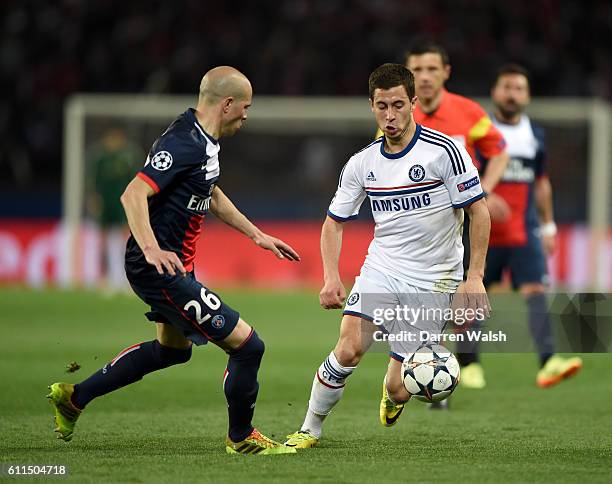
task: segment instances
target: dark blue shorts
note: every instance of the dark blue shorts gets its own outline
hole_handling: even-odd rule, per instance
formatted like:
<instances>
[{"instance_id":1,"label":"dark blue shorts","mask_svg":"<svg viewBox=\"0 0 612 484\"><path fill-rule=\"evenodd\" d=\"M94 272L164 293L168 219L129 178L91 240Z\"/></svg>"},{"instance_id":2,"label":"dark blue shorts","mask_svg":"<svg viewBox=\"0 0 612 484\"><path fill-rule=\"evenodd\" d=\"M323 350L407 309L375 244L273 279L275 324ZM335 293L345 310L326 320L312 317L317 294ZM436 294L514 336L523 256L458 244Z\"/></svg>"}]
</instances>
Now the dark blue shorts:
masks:
<instances>
[{"instance_id":1,"label":"dark blue shorts","mask_svg":"<svg viewBox=\"0 0 612 484\"><path fill-rule=\"evenodd\" d=\"M515 290L524 284L533 283L548 284L548 279L546 265L546 258L543 249L540 237L536 234L534 229L529 229L527 244L523 246L505 247L489 247L487 256L485 270L484 283L485 287L497 282L501 281L503 272L506 268L510 270L512 286Z\"/></svg>"},{"instance_id":2,"label":"dark blue shorts","mask_svg":"<svg viewBox=\"0 0 612 484\"><path fill-rule=\"evenodd\" d=\"M150 321L169 324L181 331L185 337L197 345L206 344L209 340L218 341L225 339L234 329L239 319L239 313L223 302L218 295L211 291L196 280L193 271L185 276L179 275L174 276L153 274L146 277L138 277L127 271L127 277L135 293L147 304L151 307L151 311L144 314Z\"/></svg>"}]
</instances>

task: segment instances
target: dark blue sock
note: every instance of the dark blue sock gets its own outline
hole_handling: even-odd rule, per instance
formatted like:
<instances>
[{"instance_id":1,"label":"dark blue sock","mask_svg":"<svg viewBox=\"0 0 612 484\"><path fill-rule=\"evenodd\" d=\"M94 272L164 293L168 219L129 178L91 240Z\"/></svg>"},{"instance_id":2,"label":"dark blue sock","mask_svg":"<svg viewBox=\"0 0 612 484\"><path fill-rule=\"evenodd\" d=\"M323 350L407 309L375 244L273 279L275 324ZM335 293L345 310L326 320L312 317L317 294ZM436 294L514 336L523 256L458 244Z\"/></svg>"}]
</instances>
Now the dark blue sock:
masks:
<instances>
[{"instance_id":1,"label":"dark blue sock","mask_svg":"<svg viewBox=\"0 0 612 484\"><path fill-rule=\"evenodd\" d=\"M75 391L72 397L72 403L78 408L82 409L93 399L139 380L148 373L181 363L187 362L191 356L191 347L187 349L176 349L161 345L157 340L137 344L129 347L120 352L113 360L88 378L75 386Z\"/></svg>"},{"instance_id":2,"label":"dark blue sock","mask_svg":"<svg viewBox=\"0 0 612 484\"><path fill-rule=\"evenodd\" d=\"M469 347L467 349L462 347L461 352L456 354L457 359L461 367L467 366L473 363L479 363L479 353L475 352L463 352L466 351L478 351L474 348ZM459 346L459 342L457 342L457 346Z\"/></svg>"},{"instance_id":3,"label":"dark blue sock","mask_svg":"<svg viewBox=\"0 0 612 484\"><path fill-rule=\"evenodd\" d=\"M477 331L482 329L482 324L479 320L475 320L468 326L463 326L459 328L458 332L463 335L463 339L458 341L456 347L456 356L461 367L465 367L473 363L479 363L480 360L479 355L479 345L478 341L470 341L467 337L466 331Z\"/></svg>"},{"instance_id":4,"label":"dark blue sock","mask_svg":"<svg viewBox=\"0 0 612 484\"><path fill-rule=\"evenodd\" d=\"M243 440L253 431L252 420L259 387L257 376L259 368L265 349L264 343L253 330L246 342L238 349L230 352L224 380L224 391L228 405L229 427L228 436L235 443Z\"/></svg>"},{"instance_id":5,"label":"dark blue sock","mask_svg":"<svg viewBox=\"0 0 612 484\"><path fill-rule=\"evenodd\" d=\"M527 296L526 301L528 308L528 318L530 330L538 352L541 366L543 366L554 353L554 343L547 304L547 296L543 293L538 293Z\"/></svg>"}]
</instances>

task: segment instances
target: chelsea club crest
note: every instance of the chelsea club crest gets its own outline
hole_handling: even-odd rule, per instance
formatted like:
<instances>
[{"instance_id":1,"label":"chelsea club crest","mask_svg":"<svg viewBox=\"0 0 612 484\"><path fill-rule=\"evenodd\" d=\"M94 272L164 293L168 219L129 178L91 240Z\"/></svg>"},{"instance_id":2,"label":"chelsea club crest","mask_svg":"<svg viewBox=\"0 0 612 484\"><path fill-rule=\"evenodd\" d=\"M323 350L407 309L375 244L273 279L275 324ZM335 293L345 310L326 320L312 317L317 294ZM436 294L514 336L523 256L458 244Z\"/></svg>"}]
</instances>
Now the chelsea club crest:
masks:
<instances>
[{"instance_id":1,"label":"chelsea club crest","mask_svg":"<svg viewBox=\"0 0 612 484\"><path fill-rule=\"evenodd\" d=\"M425 172L424 168L420 165L416 164L411 167L409 171L409 177L412 181L417 182L418 182L422 181L425 177Z\"/></svg>"}]
</instances>

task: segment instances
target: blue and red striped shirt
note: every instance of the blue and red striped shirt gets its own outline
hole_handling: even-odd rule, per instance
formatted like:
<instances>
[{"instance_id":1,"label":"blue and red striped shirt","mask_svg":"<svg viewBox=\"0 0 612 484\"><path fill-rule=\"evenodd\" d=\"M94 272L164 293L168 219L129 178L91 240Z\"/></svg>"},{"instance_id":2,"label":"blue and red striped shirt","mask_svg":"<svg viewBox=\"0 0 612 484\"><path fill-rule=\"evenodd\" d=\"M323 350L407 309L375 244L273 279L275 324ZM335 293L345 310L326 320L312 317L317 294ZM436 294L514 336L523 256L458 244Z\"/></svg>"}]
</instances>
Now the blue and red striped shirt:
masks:
<instances>
[{"instance_id":1,"label":"blue and red striped shirt","mask_svg":"<svg viewBox=\"0 0 612 484\"><path fill-rule=\"evenodd\" d=\"M137 175L154 189L155 193L149 200L149 212L151 226L161 249L176 252L188 272L192 270L196 244L201 232L203 220L210 206L211 195L220 173L218 153L220 148L218 141L204 131L196 119L195 110L190 108L178 117L154 143L148 155L144 166ZM126 269L133 274L145 273L155 269L146 262L143 254L134 237L130 235L126 251Z\"/></svg>"}]
</instances>

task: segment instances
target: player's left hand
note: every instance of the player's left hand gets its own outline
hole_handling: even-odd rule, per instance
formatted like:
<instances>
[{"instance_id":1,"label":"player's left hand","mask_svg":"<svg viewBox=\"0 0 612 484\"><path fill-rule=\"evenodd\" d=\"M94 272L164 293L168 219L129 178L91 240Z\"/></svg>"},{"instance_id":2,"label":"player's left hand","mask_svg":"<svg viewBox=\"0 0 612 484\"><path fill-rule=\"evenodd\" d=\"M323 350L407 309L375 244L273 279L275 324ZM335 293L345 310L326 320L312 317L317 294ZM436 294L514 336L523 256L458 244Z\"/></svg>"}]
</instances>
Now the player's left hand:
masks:
<instances>
[{"instance_id":1,"label":"player's left hand","mask_svg":"<svg viewBox=\"0 0 612 484\"><path fill-rule=\"evenodd\" d=\"M300 261L300 256L294 249L283 241L279 239L263 233L262 233L253 238L253 240L258 246L264 249L272 251L278 259L287 259L291 261Z\"/></svg>"},{"instance_id":2,"label":"player's left hand","mask_svg":"<svg viewBox=\"0 0 612 484\"><path fill-rule=\"evenodd\" d=\"M452 308L454 314L459 314L458 309L462 312L468 322L478 319L488 318L490 316L491 308L489 300L481 277L468 277L467 280L461 283L458 288L453 299ZM469 309L469 315L467 312Z\"/></svg>"}]
</instances>

